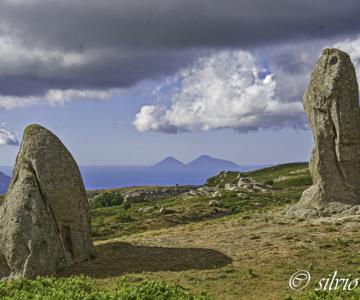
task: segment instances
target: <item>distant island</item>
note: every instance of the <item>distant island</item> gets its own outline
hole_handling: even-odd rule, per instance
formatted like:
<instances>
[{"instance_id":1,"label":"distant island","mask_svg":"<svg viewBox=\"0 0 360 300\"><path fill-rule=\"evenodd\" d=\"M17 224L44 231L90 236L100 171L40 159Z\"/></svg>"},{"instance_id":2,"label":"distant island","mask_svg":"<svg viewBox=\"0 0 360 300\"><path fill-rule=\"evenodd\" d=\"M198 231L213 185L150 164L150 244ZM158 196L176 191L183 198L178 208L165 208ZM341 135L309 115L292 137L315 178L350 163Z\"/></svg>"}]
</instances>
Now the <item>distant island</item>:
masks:
<instances>
[{"instance_id":1,"label":"distant island","mask_svg":"<svg viewBox=\"0 0 360 300\"><path fill-rule=\"evenodd\" d=\"M239 165L231 161L212 157L207 155L202 155L186 164L171 156L165 158L159 162L153 165L143 166L80 166L81 171L86 189L96 189L150 185L200 185L204 183L206 179L224 170L229 171L239 171L243 172L258 169L266 166L263 165ZM1 173L4 177L0 177L1 194L5 193L10 180L5 174ZM9 175L11 174L11 167L2 167L0 170Z\"/></svg>"},{"instance_id":2,"label":"distant island","mask_svg":"<svg viewBox=\"0 0 360 300\"><path fill-rule=\"evenodd\" d=\"M197 158L189 163L185 164L175 158L170 156L152 166L152 168L164 169L165 168L182 169L180 170L186 169L201 170L199 169L205 170L203 169L210 170L215 171L215 172L223 170L243 170L244 168L231 161L216 158L206 155L202 155Z\"/></svg>"},{"instance_id":3,"label":"distant island","mask_svg":"<svg viewBox=\"0 0 360 300\"><path fill-rule=\"evenodd\" d=\"M215 158L207 155L203 155L186 164L171 156L167 157L159 162L149 166L80 166L81 171L87 189L94 189L120 187L132 186L155 185L200 185L204 183L206 179L217 174L221 171L226 170L238 171L243 172L258 169L266 166L263 165L239 165L231 161Z\"/></svg>"}]
</instances>

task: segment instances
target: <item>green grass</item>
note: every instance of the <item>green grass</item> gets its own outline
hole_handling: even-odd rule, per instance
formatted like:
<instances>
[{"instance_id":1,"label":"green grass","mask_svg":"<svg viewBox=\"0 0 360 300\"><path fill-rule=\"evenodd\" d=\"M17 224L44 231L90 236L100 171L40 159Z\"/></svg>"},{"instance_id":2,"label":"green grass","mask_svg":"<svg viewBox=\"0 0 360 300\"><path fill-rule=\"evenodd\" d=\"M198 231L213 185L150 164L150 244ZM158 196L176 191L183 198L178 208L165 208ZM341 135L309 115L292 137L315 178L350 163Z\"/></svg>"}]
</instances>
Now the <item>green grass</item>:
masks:
<instances>
[{"instance_id":1,"label":"green grass","mask_svg":"<svg viewBox=\"0 0 360 300\"><path fill-rule=\"evenodd\" d=\"M300 162L301 163L294 163L282 164L275 166L266 168L245 173L245 175L261 181L273 181L277 178L282 176L291 177L297 178L299 175L295 173L290 172L295 172L303 169L308 168L308 163L304 163ZM304 175L304 180L298 181L290 181L288 185L304 185L302 184L311 185L311 178L308 170Z\"/></svg>"},{"instance_id":2,"label":"green grass","mask_svg":"<svg viewBox=\"0 0 360 300\"><path fill-rule=\"evenodd\" d=\"M205 185L212 187L217 186L224 187L228 183L236 184L240 173L242 177L251 177L258 181L278 187L299 186L311 185L312 181L308 170L306 171L304 169L308 168L308 163L288 163L253 171L247 172L242 173L233 171L223 172L215 176L211 177L206 181ZM287 179L280 181L275 181L281 177L287 177ZM297 173L295 171L301 171L304 170L305 172Z\"/></svg>"},{"instance_id":3,"label":"green grass","mask_svg":"<svg viewBox=\"0 0 360 300\"><path fill-rule=\"evenodd\" d=\"M316 291L303 294L302 294L298 296L288 296L283 300L356 300L360 299L360 288L357 288L351 291L343 291L340 289L336 291Z\"/></svg>"},{"instance_id":4,"label":"green grass","mask_svg":"<svg viewBox=\"0 0 360 300\"><path fill-rule=\"evenodd\" d=\"M199 197L191 199L182 199L178 196L153 202L145 202L132 204L130 208L126 209L122 206L107 207L91 210L92 219L93 237L97 239L105 239L151 230L175 226L181 224L185 224L206 219L213 218L220 214L231 214L229 210L221 207L215 208L208 206L208 199ZM146 213L139 212L139 208L150 208L152 209ZM168 213L160 213L160 207L164 207Z\"/></svg>"},{"instance_id":5,"label":"green grass","mask_svg":"<svg viewBox=\"0 0 360 300\"><path fill-rule=\"evenodd\" d=\"M294 292L288 286L288 280L295 271L303 269L309 270L314 278L321 278L336 269L343 274L357 274L359 260L360 242L356 223L345 226L342 222L327 224L315 224L285 218L282 213L286 205L297 202L305 189L312 183L306 162L281 165L241 174L272 185L271 193L246 192L248 197L244 199L237 197L235 192L221 190L221 197L215 199L220 203L212 208L208 205L210 198L205 196L197 196L186 198L178 196L160 200L133 204L129 209L119 206L92 209L93 235L97 240L111 240L97 243L99 257L93 262L77 267L75 274L102 274L105 282L112 282L107 274L126 274L152 281L176 282L194 292L205 290L215 299L295 299L299 300L342 299L360 299L359 290L350 293L340 292L320 293L314 291L314 286L300 292ZM210 178L207 182L208 186L223 186L227 183L237 183L239 172L226 172ZM228 258L218 265L213 265L214 257L220 256ZM146 213L140 213L139 208L154 207ZM160 206L168 209L169 213L161 215Z\"/></svg>"},{"instance_id":6,"label":"green grass","mask_svg":"<svg viewBox=\"0 0 360 300\"><path fill-rule=\"evenodd\" d=\"M303 190L312 183L308 170L305 174L289 173L306 168L307 164L303 163L296 163L294 164L287 164L264 169L257 171L245 173L241 176L250 176L260 181L272 181L281 176L289 176L288 180L277 183L273 183L274 188L272 193L247 192L248 197L244 199L237 197L237 192L226 191L222 190L222 196L216 199L220 204L212 208L208 205L211 198L204 196L196 196L189 198L184 198L180 196L176 196L154 201L145 201L132 204L130 208L125 208L119 205L108 204L115 199L120 199L118 193L124 189L113 189L99 193L92 199L100 199L95 204L90 201L93 209L91 211L93 237L98 240L102 240L137 233L191 223L212 219L234 214L246 214L253 211L260 211L272 207L279 206L296 202L300 197ZM226 172L210 178L207 183L208 186L219 185L223 186L229 182L236 183L239 173L237 172ZM149 208L149 212L139 212L139 208ZM160 212L161 206L169 211L165 214ZM132 190L138 189L133 186ZM102 202L104 207L100 207Z\"/></svg>"},{"instance_id":7,"label":"green grass","mask_svg":"<svg viewBox=\"0 0 360 300\"><path fill-rule=\"evenodd\" d=\"M219 174L212 177L208 178L205 184L205 186L213 187L218 186L223 187L228 183L236 183L238 179L240 172L234 171L228 171L226 172L222 172Z\"/></svg>"},{"instance_id":8,"label":"green grass","mask_svg":"<svg viewBox=\"0 0 360 300\"><path fill-rule=\"evenodd\" d=\"M107 207L120 205L122 204L124 199L120 192L116 191L106 191L102 193L93 197L89 202L90 203L90 207L95 209L96 208Z\"/></svg>"},{"instance_id":9,"label":"green grass","mask_svg":"<svg viewBox=\"0 0 360 300\"><path fill-rule=\"evenodd\" d=\"M354 234L335 224L310 225L283 219L279 213L286 205L297 202L305 188L312 184L306 163L296 163L283 165L241 174L273 186L271 192L246 192L247 198L238 197L237 192L222 190L216 206L209 206L210 197L203 195L188 197L174 196L163 199L134 203L128 208L113 200L125 191L151 189L155 187L138 187L88 191L88 197L92 199L99 197L96 205L91 204L92 229L97 255L94 260L77 264L67 269L62 277L85 274L94 277L46 278L0 283L0 299L190 299L209 299L200 292L205 291L215 299L265 299L283 299L287 295L291 295L292 299L337 299L312 293L294 294L288 287L289 277L295 270L315 266L314 277L324 276L336 266L343 272L350 272L359 260L350 255L359 251L358 231ZM208 179L207 185L212 186L237 183L239 172L226 172ZM140 208L149 208L148 212L140 212ZM161 213L159 208L165 208L167 213ZM275 181L283 176L287 180ZM335 245L329 249L328 244ZM339 299L353 299L344 297Z\"/></svg>"},{"instance_id":10,"label":"green grass","mask_svg":"<svg viewBox=\"0 0 360 300\"><path fill-rule=\"evenodd\" d=\"M35 280L28 280L24 279L7 282L0 282L0 298L3 300L33 300L37 299L46 300L92 300L96 299L111 300L115 300L119 299L126 300L148 299L149 300L166 299L173 300L182 299L197 300L210 298L203 293L194 295L179 285L170 285L164 282L145 281L131 282L123 276L110 285L102 285L98 282L88 277L80 276L63 279L41 277Z\"/></svg>"}]
</instances>

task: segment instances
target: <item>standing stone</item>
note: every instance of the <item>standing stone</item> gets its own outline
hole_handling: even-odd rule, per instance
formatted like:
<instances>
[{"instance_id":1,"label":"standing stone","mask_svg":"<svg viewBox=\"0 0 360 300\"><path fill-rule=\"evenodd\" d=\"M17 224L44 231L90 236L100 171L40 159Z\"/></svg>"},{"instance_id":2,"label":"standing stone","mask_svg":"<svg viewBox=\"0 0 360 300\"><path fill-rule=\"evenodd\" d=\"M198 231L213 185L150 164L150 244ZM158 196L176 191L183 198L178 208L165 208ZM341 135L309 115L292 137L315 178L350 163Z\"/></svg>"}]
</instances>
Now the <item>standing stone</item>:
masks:
<instances>
[{"instance_id":1,"label":"standing stone","mask_svg":"<svg viewBox=\"0 0 360 300\"><path fill-rule=\"evenodd\" d=\"M32 278L38 275L52 274L61 269L72 264L93 258L95 254L90 231L90 220L88 203L85 190L77 164L70 153L56 136L46 129L38 125L29 125L24 132L23 139L13 172L13 177L3 204L0 208L0 276L13 278L20 277L27 277Z\"/></svg>"},{"instance_id":2,"label":"standing stone","mask_svg":"<svg viewBox=\"0 0 360 300\"><path fill-rule=\"evenodd\" d=\"M299 208L322 209L331 203L353 205L360 204L360 116L358 86L354 67L350 59L349 55L337 49L325 49L315 67L311 76L310 84L304 96L304 106L312 130L315 143L309 165L310 171L313 181L313 185L305 190L297 206Z\"/></svg>"}]
</instances>

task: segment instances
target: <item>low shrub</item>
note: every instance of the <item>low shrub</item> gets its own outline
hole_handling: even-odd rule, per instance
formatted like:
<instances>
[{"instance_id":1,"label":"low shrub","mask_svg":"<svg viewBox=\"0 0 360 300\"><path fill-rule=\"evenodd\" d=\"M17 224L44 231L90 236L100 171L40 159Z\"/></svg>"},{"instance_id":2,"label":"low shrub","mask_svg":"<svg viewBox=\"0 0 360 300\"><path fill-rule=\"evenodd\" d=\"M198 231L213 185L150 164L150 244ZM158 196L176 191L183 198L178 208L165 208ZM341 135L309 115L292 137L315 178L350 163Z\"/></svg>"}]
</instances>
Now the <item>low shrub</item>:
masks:
<instances>
[{"instance_id":1,"label":"low shrub","mask_svg":"<svg viewBox=\"0 0 360 300\"><path fill-rule=\"evenodd\" d=\"M90 199L90 207L94 209L104 207L117 206L122 204L124 200L121 194L114 192L104 192L99 195L95 196L94 198Z\"/></svg>"},{"instance_id":2,"label":"low shrub","mask_svg":"<svg viewBox=\"0 0 360 300\"><path fill-rule=\"evenodd\" d=\"M103 285L93 279L83 276L76 276L74 277L66 278L40 277L35 280L22 279L5 282L0 282L0 299L5 300L93 300L153 300L173 300L177 299L182 300L188 299L191 300L200 300L211 299L206 294L198 294L194 295L184 288L178 285L170 285L165 282L144 281L132 282L124 277L119 278L114 284L108 285Z\"/></svg>"}]
</instances>

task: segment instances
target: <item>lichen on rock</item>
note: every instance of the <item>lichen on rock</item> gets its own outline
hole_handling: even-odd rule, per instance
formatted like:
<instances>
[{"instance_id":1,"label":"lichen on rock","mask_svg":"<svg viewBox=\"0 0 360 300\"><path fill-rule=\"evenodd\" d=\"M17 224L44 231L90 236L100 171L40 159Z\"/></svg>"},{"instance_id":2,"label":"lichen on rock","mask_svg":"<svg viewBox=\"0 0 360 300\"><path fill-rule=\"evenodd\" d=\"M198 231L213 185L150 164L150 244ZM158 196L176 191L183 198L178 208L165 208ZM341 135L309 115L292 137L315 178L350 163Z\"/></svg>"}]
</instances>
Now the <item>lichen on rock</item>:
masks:
<instances>
[{"instance_id":1,"label":"lichen on rock","mask_svg":"<svg viewBox=\"0 0 360 300\"><path fill-rule=\"evenodd\" d=\"M94 257L95 253L91 237L89 207L83 182L77 165L71 154L57 137L46 129L38 125L31 125L26 128L13 172L12 180L4 202L0 209L0 277L25 277L32 278L39 275L52 274L65 267Z\"/></svg>"},{"instance_id":2,"label":"lichen on rock","mask_svg":"<svg viewBox=\"0 0 360 300\"><path fill-rule=\"evenodd\" d=\"M360 115L358 86L355 69L348 54L337 49L324 49L312 73L310 83L303 100L304 106L313 134L315 144L311 156L309 166L314 184L304 191L300 200L289 212L299 212L308 210L317 211L324 211L328 205L334 207L333 203L339 203L346 207L360 204Z\"/></svg>"}]
</instances>

